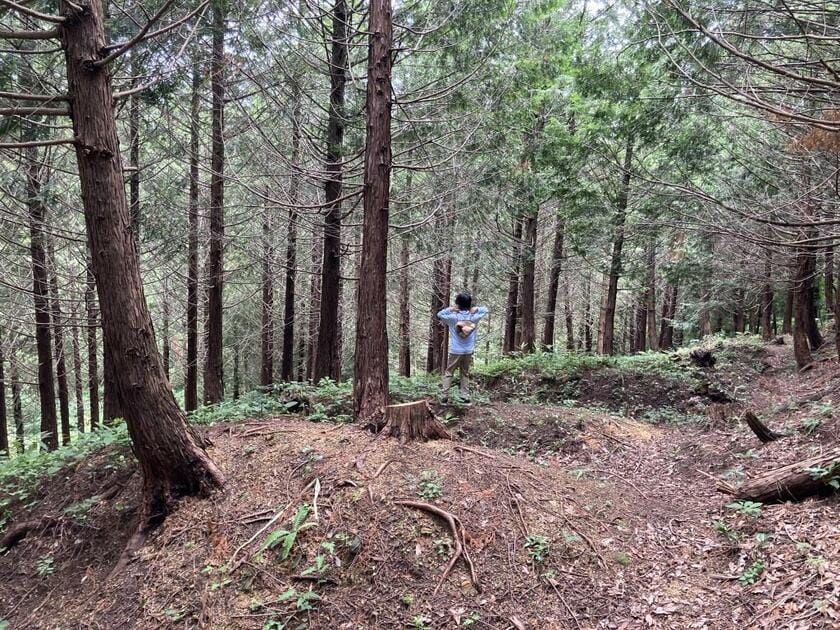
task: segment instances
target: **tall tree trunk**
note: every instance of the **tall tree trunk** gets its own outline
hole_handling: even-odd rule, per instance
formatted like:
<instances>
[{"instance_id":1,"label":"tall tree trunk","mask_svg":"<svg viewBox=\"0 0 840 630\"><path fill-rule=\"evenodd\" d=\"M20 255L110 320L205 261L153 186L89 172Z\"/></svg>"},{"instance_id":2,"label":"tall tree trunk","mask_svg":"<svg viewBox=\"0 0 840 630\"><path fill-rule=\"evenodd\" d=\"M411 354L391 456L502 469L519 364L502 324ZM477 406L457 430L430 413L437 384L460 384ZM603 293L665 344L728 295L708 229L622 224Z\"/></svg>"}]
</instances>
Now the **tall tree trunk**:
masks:
<instances>
[{"instance_id":1,"label":"tall tree trunk","mask_svg":"<svg viewBox=\"0 0 840 630\"><path fill-rule=\"evenodd\" d=\"M89 254L86 261L86 285L85 290L86 320L86 338L88 365L88 394L90 409L90 425L92 430L99 427L100 409L97 338L97 331L99 327L95 280L92 261Z\"/></svg>"},{"instance_id":2,"label":"tall tree trunk","mask_svg":"<svg viewBox=\"0 0 840 630\"><path fill-rule=\"evenodd\" d=\"M504 335L503 340L503 353L508 354L518 349L516 343L519 308L519 274L521 259L523 222L517 215L513 220L513 247L511 263L511 268L508 279L508 290L506 302Z\"/></svg>"},{"instance_id":3,"label":"tall tree trunk","mask_svg":"<svg viewBox=\"0 0 840 630\"><path fill-rule=\"evenodd\" d=\"M535 204L525 215L523 228L524 234L522 270L522 306L521 310L522 324L522 350L527 353L533 353L536 349L536 326L535 321L536 299L535 290L538 219L539 209Z\"/></svg>"},{"instance_id":4,"label":"tall tree trunk","mask_svg":"<svg viewBox=\"0 0 840 630\"><path fill-rule=\"evenodd\" d=\"M564 274L563 287L564 309L566 333L566 349L572 351L575 347L573 310L570 293L570 283L568 273Z\"/></svg>"},{"instance_id":5,"label":"tall tree trunk","mask_svg":"<svg viewBox=\"0 0 840 630\"><path fill-rule=\"evenodd\" d=\"M592 320L591 295L591 275L587 274L584 289L584 308L583 327L584 349L587 353L592 352L593 347Z\"/></svg>"},{"instance_id":6,"label":"tall tree trunk","mask_svg":"<svg viewBox=\"0 0 840 630\"><path fill-rule=\"evenodd\" d=\"M437 367L438 372L442 374L445 370L448 362L449 334L449 330L448 326L438 325L441 331L440 340L440 345L438 351L439 362ZM452 256L447 256L445 260L445 264L443 268L443 296L449 296L451 291L452 260Z\"/></svg>"},{"instance_id":7,"label":"tall tree trunk","mask_svg":"<svg viewBox=\"0 0 840 630\"><path fill-rule=\"evenodd\" d=\"M281 361L281 380L288 382L293 381L295 326L295 313L297 262L297 244L298 214L296 206L298 202L300 179L301 175L298 171L300 159L301 128L300 130L301 102L300 86L295 80L292 84L292 152L291 159L293 170L293 175L290 185L290 201L285 270L283 333L283 345Z\"/></svg>"},{"instance_id":8,"label":"tall tree trunk","mask_svg":"<svg viewBox=\"0 0 840 630\"><path fill-rule=\"evenodd\" d=\"M785 309L784 311L782 327L782 334L793 334L793 326L792 326L794 306L794 289L792 284L788 289L786 293Z\"/></svg>"},{"instance_id":9,"label":"tall tree trunk","mask_svg":"<svg viewBox=\"0 0 840 630\"><path fill-rule=\"evenodd\" d=\"M393 26L390 0L370 0L367 99L367 125L365 151L363 240L358 287L354 393L354 410L357 421L363 424L372 424L381 429L385 420L385 411L389 401L388 352L386 293L387 249L390 181L392 157L391 148L391 83Z\"/></svg>"},{"instance_id":10,"label":"tall tree trunk","mask_svg":"<svg viewBox=\"0 0 840 630\"><path fill-rule=\"evenodd\" d=\"M817 280L818 276L817 271L817 251L812 247L807 247L806 251L808 264L807 274L805 278L806 304L806 333L811 350L817 350L823 345L824 341L820 332L818 322L819 287ZM811 231L808 235L812 237L816 236L815 231Z\"/></svg>"},{"instance_id":11,"label":"tall tree trunk","mask_svg":"<svg viewBox=\"0 0 840 630\"><path fill-rule=\"evenodd\" d=\"M274 287L273 280L274 274L273 269L274 249L271 243L272 234L269 212L266 207L263 220L262 285L262 303L261 342L261 361L260 386L269 387L274 384Z\"/></svg>"},{"instance_id":12,"label":"tall tree trunk","mask_svg":"<svg viewBox=\"0 0 840 630\"><path fill-rule=\"evenodd\" d=\"M171 349L170 326L170 307L168 285L168 281L164 279L162 285L163 300L162 311L162 360L164 373L168 381L170 379L170 361Z\"/></svg>"},{"instance_id":13,"label":"tall tree trunk","mask_svg":"<svg viewBox=\"0 0 840 630\"><path fill-rule=\"evenodd\" d=\"M6 380L4 370L5 357L4 355L2 330L0 330L0 458L4 455L8 456L10 452L9 446L7 418L6 395Z\"/></svg>"},{"instance_id":14,"label":"tall tree trunk","mask_svg":"<svg viewBox=\"0 0 840 630\"><path fill-rule=\"evenodd\" d=\"M139 252L141 218L140 197L140 168L139 164L140 146L140 105L141 93L135 92L129 96L129 188L129 204L130 224ZM137 77L142 74L136 48L128 52L130 59L130 71L133 78L131 83L132 89L138 82Z\"/></svg>"},{"instance_id":15,"label":"tall tree trunk","mask_svg":"<svg viewBox=\"0 0 840 630\"><path fill-rule=\"evenodd\" d=\"M410 329L410 305L409 266L410 262L409 239L407 235L402 235L402 247L400 255L399 298L399 375L407 378L411 376L411 352Z\"/></svg>"},{"instance_id":16,"label":"tall tree trunk","mask_svg":"<svg viewBox=\"0 0 840 630\"><path fill-rule=\"evenodd\" d=\"M47 238L48 254L50 306L54 344L54 352L58 390L62 444L67 445L70 441L70 425L69 394L65 356L64 325L60 303L54 241L54 237L50 234Z\"/></svg>"},{"instance_id":17,"label":"tall tree trunk","mask_svg":"<svg viewBox=\"0 0 840 630\"><path fill-rule=\"evenodd\" d=\"M793 336L794 354L798 367L802 368L811 363L812 359L811 352L809 348L807 328L809 294L809 289L807 281L810 267L809 253L805 247L799 249L796 259L796 267L793 286L794 323Z\"/></svg>"},{"instance_id":18,"label":"tall tree trunk","mask_svg":"<svg viewBox=\"0 0 840 630\"><path fill-rule=\"evenodd\" d=\"M9 356L10 386L12 397L12 402L13 416L15 428L15 436L18 452L22 453L25 449L25 432L22 409L21 386L16 353L16 348L13 346L10 351Z\"/></svg>"},{"instance_id":19,"label":"tall tree trunk","mask_svg":"<svg viewBox=\"0 0 840 630\"><path fill-rule=\"evenodd\" d=\"M84 377L83 373L79 327L80 318L77 306L77 302L75 302L71 312L72 328L72 346L74 377L74 393L76 408L76 422L78 433L85 433L85 428L84 396L83 394L84 386Z\"/></svg>"},{"instance_id":20,"label":"tall tree trunk","mask_svg":"<svg viewBox=\"0 0 840 630\"><path fill-rule=\"evenodd\" d=\"M46 209L41 199L41 164L37 149L31 148L26 150L27 162L26 170L27 184L26 192L29 215L30 248L33 278L33 296L35 312L35 331L38 362L38 381L41 419L40 427L43 443L47 449L52 450L58 448L58 430L56 413L52 348L50 326L49 284L47 270L47 258L45 242L45 229ZM28 130L24 130L27 135L34 134Z\"/></svg>"},{"instance_id":21,"label":"tall tree trunk","mask_svg":"<svg viewBox=\"0 0 840 630\"><path fill-rule=\"evenodd\" d=\"M612 251L606 289L604 293L599 320L598 353L604 355L611 355L614 351L614 325L619 279L622 272L622 252L625 234L625 223L629 197L634 140L631 135L627 140L623 164L622 180L616 204L616 212L613 218L613 234Z\"/></svg>"},{"instance_id":22,"label":"tall tree trunk","mask_svg":"<svg viewBox=\"0 0 840 630\"><path fill-rule=\"evenodd\" d=\"M341 216L342 172L346 70L348 58L347 41L347 5L345 0L336 0L333 11L332 24L330 68L330 99L327 135L325 199L327 210L325 217L318 344L313 380L317 382L326 377L336 381L340 380L340 347L338 343L340 323L339 316L341 256Z\"/></svg>"},{"instance_id":23,"label":"tall tree trunk","mask_svg":"<svg viewBox=\"0 0 840 630\"><path fill-rule=\"evenodd\" d=\"M673 324L676 313L678 289L677 285L668 283L665 288L663 299L661 322L658 345L661 350L669 350L674 348L674 328Z\"/></svg>"},{"instance_id":24,"label":"tall tree trunk","mask_svg":"<svg viewBox=\"0 0 840 630\"><path fill-rule=\"evenodd\" d=\"M309 318L307 339L306 378L312 381L319 348L317 342L320 323L320 312L321 296L320 285L323 238L320 229L324 228L316 222L312 227L312 241L311 264L310 283Z\"/></svg>"},{"instance_id":25,"label":"tall tree trunk","mask_svg":"<svg viewBox=\"0 0 840 630\"><path fill-rule=\"evenodd\" d=\"M436 314L447 305L449 300L446 276L447 261L449 257L449 253L434 259L431 280L431 289L429 331L426 364L426 372L431 373L436 373L440 371L442 362L442 351L446 329L437 318ZM440 211L436 216L435 221L436 236L445 229L446 219Z\"/></svg>"},{"instance_id":26,"label":"tall tree trunk","mask_svg":"<svg viewBox=\"0 0 840 630\"><path fill-rule=\"evenodd\" d=\"M544 323L542 337L542 346L544 351L553 351L555 343L555 330L557 299L560 277L562 270L562 264L564 240L565 222L563 216L558 212L555 218L555 232L552 253L552 260L549 275L549 281L544 318Z\"/></svg>"},{"instance_id":27,"label":"tall tree trunk","mask_svg":"<svg viewBox=\"0 0 840 630\"><path fill-rule=\"evenodd\" d=\"M103 423L110 426L117 418L124 418L124 414L122 410L122 403L119 397L119 388L116 382L117 376L115 372L113 353L114 351L109 344L108 337L103 332ZM104 326L104 320L101 325Z\"/></svg>"},{"instance_id":28,"label":"tall tree trunk","mask_svg":"<svg viewBox=\"0 0 840 630\"><path fill-rule=\"evenodd\" d=\"M735 308L733 316L733 332L738 333L745 333L746 321L744 299L745 301L744 290L739 288L735 292Z\"/></svg>"},{"instance_id":29,"label":"tall tree trunk","mask_svg":"<svg viewBox=\"0 0 840 630\"><path fill-rule=\"evenodd\" d=\"M240 362L241 358L240 353L240 345L238 339L234 344L233 380L233 393L232 391L233 400L238 400L240 396Z\"/></svg>"},{"instance_id":30,"label":"tall tree trunk","mask_svg":"<svg viewBox=\"0 0 840 630\"><path fill-rule=\"evenodd\" d=\"M824 266L824 289L826 305L827 310L832 311L835 299L834 296L834 245L830 244L825 247Z\"/></svg>"},{"instance_id":31,"label":"tall tree trunk","mask_svg":"<svg viewBox=\"0 0 840 630\"><path fill-rule=\"evenodd\" d=\"M211 124L212 128L210 203L210 234L208 255L206 353L204 376L204 401L209 404L218 403L224 399L223 328L223 299L224 267L223 254L225 230L224 209L224 167L225 163L224 142L225 48L225 0L212 0L212 48L210 77L212 94Z\"/></svg>"},{"instance_id":32,"label":"tall tree trunk","mask_svg":"<svg viewBox=\"0 0 840 630\"><path fill-rule=\"evenodd\" d=\"M656 287L656 254L657 240L656 235L652 235L648 243L646 254L646 259L647 265L645 299L647 331L647 337L650 350L654 351L658 350L656 311L657 294Z\"/></svg>"},{"instance_id":33,"label":"tall tree trunk","mask_svg":"<svg viewBox=\"0 0 840 630\"><path fill-rule=\"evenodd\" d=\"M765 251L764 278L764 283L762 287L760 310L761 334L763 340L768 341L772 338L774 333L772 324L773 304L772 273L772 256L769 249Z\"/></svg>"},{"instance_id":34,"label":"tall tree trunk","mask_svg":"<svg viewBox=\"0 0 840 630\"><path fill-rule=\"evenodd\" d=\"M199 171L200 97L201 75L200 64L193 61L190 109L189 191L187 212L188 228L187 292L186 317L186 361L184 395L184 405L186 413L198 409L198 332L199 272L198 254L199 242Z\"/></svg>"},{"instance_id":35,"label":"tall tree trunk","mask_svg":"<svg viewBox=\"0 0 840 630\"><path fill-rule=\"evenodd\" d=\"M645 290L639 298L634 308L633 336L632 351L637 352L645 352L647 345L647 293Z\"/></svg>"},{"instance_id":36,"label":"tall tree trunk","mask_svg":"<svg viewBox=\"0 0 840 630\"><path fill-rule=\"evenodd\" d=\"M102 316L104 339L111 348L120 400L124 403L125 415L133 451L144 474L144 504L141 523L152 525L162 520L180 496L202 492L223 483L221 473L193 438L164 374L143 289L136 245L129 229L130 216L125 191L116 125L112 107L113 95L110 74L106 66L92 70L92 64L103 56L106 43L100 3L84 0L81 7L63 0L60 13L68 17L59 27L64 50L77 160L86 225Z\"/></svg>"}]
</instances>

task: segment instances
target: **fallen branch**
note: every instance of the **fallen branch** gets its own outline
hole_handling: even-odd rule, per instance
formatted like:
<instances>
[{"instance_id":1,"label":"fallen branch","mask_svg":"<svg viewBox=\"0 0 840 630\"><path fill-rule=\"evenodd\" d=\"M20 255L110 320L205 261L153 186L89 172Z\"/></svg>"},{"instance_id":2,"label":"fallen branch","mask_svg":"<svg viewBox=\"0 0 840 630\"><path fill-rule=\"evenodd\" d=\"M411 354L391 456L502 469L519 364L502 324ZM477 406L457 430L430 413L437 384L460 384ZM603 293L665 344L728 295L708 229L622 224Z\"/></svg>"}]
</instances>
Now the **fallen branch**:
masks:
<instances>
[{"instance_id":1,"label":"fallen branch","mask_svg":"<svg viewBox=\"0 0 840 630\"><path fill-rule=\"evenodd\" d=\"M755 434L762 443L766 443L777 440L785 436L784 434L773 431L762 422L755 413L750 410L746 410L742 416L742 419Z\"/></svg>"},{"instance_id":2,"label":"fallen branch","mask_svg":"<svg viewBox=\"0 0 840 630\"><path fill-rule=\"evenodd\" d=\"M422 510L438 516L445 520L449 526L455 545L455 550L449 563L440 578L433 592L435 596L457 561L459 557L463 558L469 570L472 583L477 592L481 593L481 587L476 574L475 568L467 549L463 526L459 519L451 513L429 503L409 500L394 501L395 504Z\"/></svg>"}]
</instances>

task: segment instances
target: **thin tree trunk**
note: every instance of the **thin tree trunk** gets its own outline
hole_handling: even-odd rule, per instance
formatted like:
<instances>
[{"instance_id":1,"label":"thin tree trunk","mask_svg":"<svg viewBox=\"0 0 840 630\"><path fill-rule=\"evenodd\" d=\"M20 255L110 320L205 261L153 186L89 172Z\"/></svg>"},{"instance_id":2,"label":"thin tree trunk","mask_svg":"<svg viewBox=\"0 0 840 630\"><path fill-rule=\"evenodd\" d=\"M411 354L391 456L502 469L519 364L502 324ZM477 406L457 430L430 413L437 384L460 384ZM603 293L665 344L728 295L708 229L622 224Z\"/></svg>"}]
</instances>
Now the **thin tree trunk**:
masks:
<instances>
[{"instance_id":1,"label":"thin tree trunk","mask_svg":"<svg viewBox=\"0 0 840 630\"><path fill-rule=\"evenodd\" d=\"M558 212L555 218L555 232L552 253L552 261L549 276L549 281L542 338L542 346L544 351L553 351L555 344L555 328L557 304L557 296L562 268L563 249L564 243L565 222L563 216Z\"/></svg>"},{"instance_id":2,"label":"thin tree trunk","mask_svg":"<svg viewBox=\"0 0 840 630\"><path fill-rule=\"evenodd\" d=\"M330 102L327 134L325 200L327 208L324 225L324 233L320 311L318 335L318 349L313 377L315 383L327 377L335 381L340 380L340 347L338 343L340 323L339 317L341 254L341 215L342 173L346 68L348 59L347 40L347 5L345 0L336 0L333 11L332 24L330 68Z\"/></svg>"},{"instance_id":3,"label":"thin tree trunk","mask_svg":"<svg viewBox=\"0 0 840 630\"><path fill-rule=\"evenodd\" d=\"M604 355L611 355L614 351L614 325L619 279L622 272L622 252L625 234L625 223L629 197L633 151L633 138L629 137L627 141L623 163L622 181L616 205L616 212L613 219L613 237L612 250L606 290L604 294L599 320L598 353Z\"/></svg>"},{"instance_id":4,"label":"thin tree trunk","mask_svg":"<svg viewBox=\"0 0 840 630\"><path fill-rule=\"evenodd\" d=\"M533 353L536 349L536 330L535 317L536 303L535 288L538 218L539 211L538 207L530 208L524 218L523 235L524 239L523 248L522 271L522 305L521 309L522 329L521 349L527 353Z\"/></svg>"},{"instance_id":5,"label":"thin tree trunk","mask_svg":"<svg viewBox=\"0 0 840 630\"><path fill-rule=\"evenodd\" d=\"M812 359L808 341L807 328L809 292L807 281L809 269L809 252L802 247L796 257L796 270L793 285L794 323L793 338L794 354L798 367L802 368L811 363Z\"/></svg>"},{"instance_id":6,"label":"thin tree trunk","mask_svg":"<svg viewBox=\"0 0 840 630\"><path fill-rule=\"evenodd\" d=\"M591 276L587 272L584 288L584 308L583 327L584 349L587 353L592 352L593 347L592 320L591 295Z\"/></svg>"},{"instance_id":7,"label":"thin tree trunk","mask_svg":"<svg viewBox=\"0 0 840 630\"><path fill-rule=\"evenodd\" d=\"M793 325L792 325L794 306L794 289L791 285L786 292L785 310L784 311L782 327L782 334L793 334Z\"/></svg>"},{"instance_id":8,"label":"thin tree trunk","mask_svg":"<svg viewBox=\"0 0 840 630\"><path fill-rule=\"evenodd\" d=\"M387 248L390 180L392 159L391 146L391 82L393 29L390 0L370 0L367 100L367 126L365 150L363 240L358 288L354 394L354 410L357 421L366 425L372 424L379 428L384 425L386 408L389 402L388 351L386 292Z\"/></svg>"},{"instance_id":9,"label":"thin tree trunk","mask_svg":"<svg viewBox=\"0 0 840 630\"><path fill-rule=\"evenodd\" d=\"M410 329L410 301L409 270L410 259L409 240L407 235L402 236L402 247L400 255L399 296L399 375L407 378L411 376L411 352Z\"/></svg>"},{"instance_id":10,"label":"thin tree trunk","mask_svg":"<svg viewBox=\"0 0 840 630\"><path fill-rule=\"evenodd\" d=\"M633 323L632 351L637 352L645 352L647 345L647 292L645 291L639 298L634 308L635 321Z\"/></svg>"},{"instance_id":11,"label":"thin tree trunk","mask_svg":"<svg viewBox=\"0 0 840 630\"><path fill-rule=\"evenodd\" d=\"M12 396L12 402L13 416L15 428L15 435L18 452L22 453L25 449L25 432L22 409L21 386L16 353L16 348L12 346L9 356L10 385Z\"/></svg>"},{"instance_id":12,"label":"thin tree trunk","mask_svg":"<svg viewBox=\"0 0 840 630\"><path fill-rule=\"evenodd\" d=\"M770 250L765 250L765 256L764 275L765 281L762 288L760 310L761 332L762 337L765 341L769 341L773 336L772 316L773 308L772 269L772 260Z\"/></svg>"},{"instance_id":13,"label":"thin tree trunk","mask_svg":"<svg viewBox=\"0 0 840 630\"><path fill-rule=\"evenodd\" d=\"M518 349L516 345L518 315L519 311L519 274L521 258L523 222L519 216L513 218L513 247L510 271L508 281L508 289L505 313L505 324L503 342L503 353L508 354Z\"/></svg>"},{"instance_id":14,"label":"thin tree trunk","mask_svg":"<svg viewBox=\"0 0 840 630\"><path fill-rule=\"evenodd\" d=\"M2 329L0 332L0 458L4 455L8 456L10 452L9 446L7 418L6 395L6 380L4 370L5 359L4 355Z\"/></svg>"},{"instance_id":15,"label":"thin tree trunk","mask_svg":"<svg viewBox=\"0 0 840 630\"><path fill-rule=\"evenodd\" d=\"M295 327L295 317L298 215L296 206L298 202L300 179L299 171L301 132L300 126L301 106L300 88L296 80L292 85L292 116L292 151L291 158L293 170L293 176L290 183L290 203L286 255L286 269L284 293L283 346L281 361L281 379L288 382L293 380Z\"/></svg>"},{"instance_id":16,"label":"thin tree trunk","mask_svg":"<svg viewBox=\"0 0 840 630\"><path fill-rule=\"evenodd\" d=\"M573 311L571 300L568 273L565 273L563 281L563 293L564 309L566 333L566 349L572 351L575 347Z\"/></svg>"},{"instance_id":17,"label":"thin tree trunk","mask_svg":"<svg viewBox=\"0 0 840 630\"><path fill-rule=\"evenodd\" d=\"M170 327L170 313L168 284L165 278L162 284L163 301L162 310L162 360L164 373L168 381L170 379L170 360L171 350Z\"/></svg>"},{"instance_id":18,"label":"thin tree trunk","mask_svg":"<svg viewBox=\"0 0 840 630\"><path fill-rule=\"evenodd\" d=\"M85 219L102 315L104 339L113 352L114 369L133 450L144 476L144 505L140 523L150 526L160 522L171 509L177 497L206 491L223 483L222 475L201 447L197 445L176 402L164 373L144 295L136 244L128 228L130 219L113 108L113 92L108 67L91 70L91 61L101 58L106 45L101 4L94 2L82 7L62 0L61 12L66 18L59 28L65 55L70 101L73 105L73 129Z\"/></svg>"},{"instance_id":19,"label":"thin tree trunk","mask_svg":"<svg viewBox=\"0 0 840 630\"><path fill-rule=\"evenodd\" d=\"M88 367L88 393L90 409L90 421L91 431L99 426L100 412L97 336L97 331L99 327L95 280L92 263L89 254L86 263L86 276L85 299L87 323L86 330L86 336Z\"/></svg>"},{"instance_id":20,"label":"thin tree trunk","mask_svg":"<svg viewBox=\"0 0 840 630\"><path fill-rule=\"evenodd\" d=\"M233 380L233 399L238 400L240 396L240 359L241 361L240 352L240 346L237 340L234 344Z\"/></svg>"},{"instance_id":21,"label":"thin tree trunk","mask_svg":"<svg viewBox=\"0 0 840 630\"><path fill-rule=\"evenodd\" d=\"M51 234L47 239L48 255L50 306L54 345L54 352L58 390L62 444L67 445L70 441L70 426L69 393L67 378L64 335L64 325L60 302L54 242L54 238Z\"/></svg>"},{"instance_id":22,"label":"thin tree trunk","mask_svg":"<svg viewBox=\"0 0 840 630\"><path fill-rule=\"evenodd\" d=\"M46 209L41 200L41 165L37 150L33 148L26 150L27 162L27 202L29 214L30 245L33 279L33 296L35 312L35 328L38 363L38 381L41 419L40 430L43 442L47 449L52 450L58 448L58 430L56 413L52 348L50 326L49 284L47 270L47 257L45 243L45 229ZM25 130L25 134L29 136L35 131Z\"/></svg>"},{"instance_id":23,"label":"thin tree trunk","mask_svg":"<svg viewBox=\"0 0 840 630\"><path fill-rule=\"evenodd\" d=\"M140 201L140 169L139 164L140 144L139 140L140 134L140 105L141 93L135 92L129 96L129 177L129 203L130 225L139 250L141 214ZM142 73L137 55L137 48L128 52L130 59L130 71L133 79L131 84L133 88L137 82L136 78Z\"/></svg>"},{"instance_id":24,"label":"thin tree trunk","mask_svg":"<svg viewBox=\"0 0 840 630\"><path fill-rule=\"evenodd\" d=\"M818 323L819 311L818 313L819 293L819 288L817 280L817 252L809 246L806 250L808 265L807 274L805 278L806 304L806 333L811 350L815 351L823 345L824 341L820 332ZM809 236L817 235L812 231Z\"/></svg>"},{"instance_id":25,"label":"thin tree trunk","mask_svg":"<svg viewBox=\"0 0 840 630\"><path fill-rule=\"evenodd\" d=\"M225 0L212 0L212 49L210 74L212 97L211 123L212 127L210 202L210 233L208 259L206 349L204 377L204 401L209 404L218 403L224 399L223 328L223 299L224 267L223 252L225 232L224 205L224 167L225 163L224 140L225 52Z\"/></svg>"},{"instance_id":26,"label":"thin tree trunk","mask_svg":"<svg viewBox=\"0 0 840 630\"><path fill-rule=\"evenodd\" d=\"M656 252L657 240L655 235L652 235L649 241L646 254L647 266L645 299L647 327L647 337L649 349L652 351L658 350L656 311L657 296L656 285Z\"/></svg>"},{"instance_id":27,"label":"thin tree trunk","mask_svg":"<svg viewBox=\"0 0 840 630\"><path fill-rule=\"evenodd\" d=\"M314 222L312 229L312 241L310 287L309 316L307 343L306 378L312 380L319 350L317 342L320 323L320 314L321 294L320 285L323 237L318 229L323 227Z\"/></svg>"},{"instance_id":28,"label":"thin tree trunk","mask_svg":"<svg viewBox=\"0 0 840 630\"><path fill-rule=\"evenodd\" d=\"M673 324L676 312L678 289L675 284L668 283L665 288L663 299L662 313L658 346L663 350L669 350L674 348L674 328Z\"/></svg>"},{"instance_id":29,"label":"thin tree trunk","mask_svg":"<svg viewBox=\"0 0 840 630\"><path fill-rule=\"evenodd\" d=\"M274 298L273 269L274 249L271 243L271 230L270 217L267 207L264 211L263 225L262 280L262 303L261 342L261 362L260 385L264 387L271 387L274 382Z\"/></svg>"},{"instance_id":30,"label":"thin tree trunk","mask_svg":"<svg viewBox=\"0 0 840 630\"><path fill-rule=\"evenodd\" d=\"M824 260L824 284L825 298L827 310L832 310L835 301L834 294L834 245L830 244L826 246Z\"/></svg>"},{"instance_id":31,"label":"thin tree trunk","mask_svg":"<svg viewBox=\"0 0 840 630\"><path fill-rule=\"evenodd\" d=\"M426 364L426 372L435 374L441 370L443 345L446 329L437 318L437 313L449 304L448 289L446 279L446 273L448 254L434 259L431 280L431 289L429 331ZM435 218L435 234L440 235L446 228L446 219L440 211Z\"/></svg>"},{"instance_id":32,"label":"thin tree trunk","mask_svg":"<svg viewBox=\"0 0 840 630\"><path fill-rule=\"evenodd\" d=\"M72 345L74 376L74 392L76 408L76 422L78 433L85 433L85 427L84 397L83 393L84 387L84 377L83 373L79 327L79 317L77 303L75 302L71 312L72 328Z\"/></svg>"},{"instance_id":33,"label":"thin tree trunk","mask_svg":"<svg viewBox=\"0 0 840 630\"><path fill-rule=\"evenodd\" d=\"M188 216L188 258L187 281L186 326L186 360L184 402L185 412L192 412L198 408L198 318L199 284L198 242L199 236L199 167L200 101L201 69L199 64L194 61L192 71L192 80L190 110L190 138Z\"/></svg>"},{"instance_id":34,"label":"thin tree trunk","mask_svg":"<svg viewBox=\"0 0 840 630\"><path fill-rule=\"evenodd\" d=\"M744 333L745 331L746 321L744 301L745 298L743 289L737 289L735 293L735 311L733 315L733 332L738 333Z\"/></svg>"},{"instance_id":35,"label":"thin tree trunk","mask_svg":"<svg viewBox=\"0 0 840 630\"><path fill-rule=\"evenodd\" d=\"M439 362L437 367L440 374L445 371L448 360L449 334L449 330L448 326L438 325L441 332L440 339L440 345L438 351ZM451 289L451 282L452 260L451 256L447 256L443 270L443 295L446 296L450 295Z\"/></svg>"}]
</instances>

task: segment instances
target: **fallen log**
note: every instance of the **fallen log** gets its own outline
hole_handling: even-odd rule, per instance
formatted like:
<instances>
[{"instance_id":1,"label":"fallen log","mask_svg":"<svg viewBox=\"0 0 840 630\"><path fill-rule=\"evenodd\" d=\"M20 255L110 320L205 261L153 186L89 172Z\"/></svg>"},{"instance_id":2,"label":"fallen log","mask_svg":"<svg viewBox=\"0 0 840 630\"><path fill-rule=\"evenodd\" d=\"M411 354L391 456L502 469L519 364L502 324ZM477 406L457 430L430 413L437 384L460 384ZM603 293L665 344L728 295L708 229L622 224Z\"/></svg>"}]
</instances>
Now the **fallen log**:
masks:
<instances>
[{"instance_id":1,"label":"fallen log","mask_svg":"<svg viewBox=\"0 0 840 630\"><path fill-rule=\"evenodd\" d=\"M386 409L386 422L381 434L387 436L398 438L403 443L416 440L425 441L436 439L452 439L451 434L433 412L427 400L418 401L394 405L389 405Z\"/></svg>"},{"instance_id":2,"label":"fallen log","mask_svg":"<svg viewBox=\"0 0 840 630\"><path fill-rule=\"evenodd\" d=\"M737 488L725 482L719 483L718 489L739 499L767 503L801 500L816 495L826 495L836 491L840 485L840 448L836 448L821 455L783 466L744 483Z\"/></svg>"},{"instance_id":3,"label":"fallen log","mask_svg":"<svg viewBox=\"0 0 840 630\"><path fill-rule=\"evenodd\" d=\"M37 520L21 522L11 526L5 533L0 541L0 554L4 554L14 547L31 533L43 533L50 529L54 528L61 524L61 519L50 516L44 516Z\"/></svg>"},{"instance_id":4,"label":"fallen log","mask_svg":"<svg viewBox=\"0 0 840 630\"><path fill-rule=\"evenodd\" d=\"M766 443L777 440L785 436L784 434L773 431L760 420L754 412L748 410L743 413L742 418L762 443Z\"/></svg>"}]
</instances>

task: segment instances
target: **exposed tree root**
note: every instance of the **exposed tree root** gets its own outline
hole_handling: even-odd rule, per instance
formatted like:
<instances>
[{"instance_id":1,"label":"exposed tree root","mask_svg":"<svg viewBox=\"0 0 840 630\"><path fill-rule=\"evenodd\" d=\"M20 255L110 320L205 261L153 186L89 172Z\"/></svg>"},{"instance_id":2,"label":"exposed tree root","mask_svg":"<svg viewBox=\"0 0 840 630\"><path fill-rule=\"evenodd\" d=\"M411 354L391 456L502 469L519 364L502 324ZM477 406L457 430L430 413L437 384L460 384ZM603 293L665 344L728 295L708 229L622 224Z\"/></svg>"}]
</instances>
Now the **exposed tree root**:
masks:
<instances>
[{"instance_id":1,"label":"exposed tree root","mask_svg":"<svg viewBox=\"0 0 840 630\"><path fill-rule=\"evenodd\" d=\"M24 539L31 533L35 532L42 533L57 526L61 523L61 519L55 517L45 516L38 520L26 521L11 526L0 540L0 553L6 553Z\"/></svg>"},{"instance_id":2,"label":"exposed tree root","mask_svg":"<svg viewBox=\"0 0 840 630\"><path fill-rule=\"evenodd\" d=\"M440 578L433 592L435 596L457 561L462 556L469 570L472 583L477 592L481 593L481 587L477 577L474 565L469 555L466 544L464 528L459 519L451 513L429 503L410 500L400 500L393 503L422 510L438 516L445 520L449 526L455 546L455 550L449 563Z\"/></svg>"},{"instance_id":3,"label":"exposed tree root","mask_svg":"<svg viewBox=\"0 0 840 630\"><path fill-rule=\"evenodd\" d=\"M785 436L784 434L773 431L762 422L755 413L750 410L746 410L743 415L742 418L762 443L766 443L777 440Z\"/></svg>"}]
</instances>

